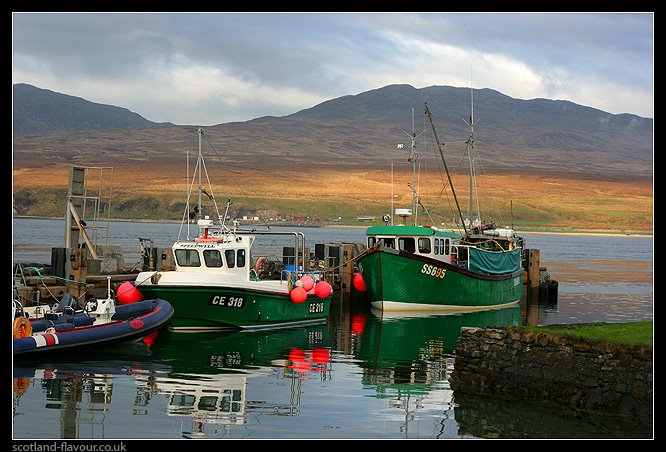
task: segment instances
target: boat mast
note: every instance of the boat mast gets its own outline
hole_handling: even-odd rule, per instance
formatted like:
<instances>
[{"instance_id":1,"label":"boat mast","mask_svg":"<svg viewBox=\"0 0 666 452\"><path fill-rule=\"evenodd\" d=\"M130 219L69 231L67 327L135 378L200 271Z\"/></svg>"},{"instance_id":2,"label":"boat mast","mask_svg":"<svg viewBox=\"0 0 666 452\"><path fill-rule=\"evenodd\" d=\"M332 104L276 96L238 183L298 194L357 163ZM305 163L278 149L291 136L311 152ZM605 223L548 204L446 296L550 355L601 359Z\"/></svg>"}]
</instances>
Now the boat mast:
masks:
<instances>
[{"instance_id":1,"label":"boat mast","mask_svg":"<svg viewBox=\"0 0 666 452\"><path fill-rule=\"evenodd\" d=\"M477 219L481 222L478 201L476 199L476 216L473 216L474 204L475 199L474 195L474 191L476 171L474 156L475 151L474 144L474 125L475 125L473 113L473 88L470 89L471 101L470 119L468 123L469 131L469 137L466 143L467 146L466 151L468 154L469 163L470 167L469 182L468 218L470 222L470 226L474 226L474 220Z\"/></svg>"},{"instance_id":2,"label":"boat mast","mask_svg":"<svg viewBox=\"0 0 666 452\"><path fill-rule=\"evenodd\" d=\"M434 138L438 148L447 176L449 184L451 187L452 192L465 234L467 234L467 229L464 220L463 216L451 178L450 173L447 166L440 142L438 138L432 118L432 115L426 101L425 106L425 113L428 117L433 131Z\"/></svg>"},{"instance_id":3,"label":"boat mast","mask_svg":"<svg viewBox=\"0 0 666 452\"><path fill-rule=\"evenodd\" d=\"M202 219L202 167L201 169L202 161L202 154L201 150L203 133L202 128L198 128L198 158L197 162L198 172L198 219Z\"/></svg>"},{"instance_id":4,"label":"boat mast","mask_svg":"<svg viewBox=\"0 0 666 452\"><path fill-rule=\"evenodd\" d=\"M411 145L410 150L408 161L412 163L412 182L411 186L412 192L412 209L414 221L414 225L417 225L418 199L416 176L416 166L417 154L415 151L415 141L416 133L415 135L414 116L414 110L412 107L412 132L410 136L411 141Z\"/></svg>"}]
</instances>

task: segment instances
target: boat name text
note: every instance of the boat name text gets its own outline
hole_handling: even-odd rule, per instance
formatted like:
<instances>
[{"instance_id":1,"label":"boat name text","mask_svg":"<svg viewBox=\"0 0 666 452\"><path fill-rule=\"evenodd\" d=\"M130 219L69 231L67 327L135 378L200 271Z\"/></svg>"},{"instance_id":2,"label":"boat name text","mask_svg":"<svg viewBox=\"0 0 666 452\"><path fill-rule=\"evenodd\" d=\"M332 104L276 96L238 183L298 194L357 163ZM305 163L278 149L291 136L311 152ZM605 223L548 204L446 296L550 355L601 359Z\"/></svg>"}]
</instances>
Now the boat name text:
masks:
<instances>
[{"instance_id":1,"label":"boat name text","mask_svg":"<svg viewBox=\"0 0 666 452\"><path fill-rule=\"evenodd\" d=\"M225 295L213 295L209 300L209 305L221 306L235 308L242 308L245 304L245 297L237 297Z\"/></svg>"},{"instance_id":2,"label":"boat name text","mask_svg":"<svg viewBox=\"0 0 666 452\"><path fill-rule=\"evenodd\" d=\"M206 248L215 248L217 245L214 243L199 243L189 244L185 243L178 246L181 248L191 248L195 249Z\"/></svg>"},{"instance_id":3,"label":"boat name text","mask_svg":"<svg viewBox=\"0 0 666 452\"><path fill-rule=\"evenodd\" d=\"M423 273L432 276L436 278L444 278L446 271L446 269L428 264L424 264L421 271Z\"/></svg>"},{"instance_id":4,"label":"boat name text","mask_svg":"<svg viewBox=\"0 0 666 452\"><path fill-rule=\"evenodd\" d=\"M325 309L325 303L323 302L311 302L309 305L308 309L308 313L312 314L319 313L323 313Z\"/></svg>"}]
</instances>

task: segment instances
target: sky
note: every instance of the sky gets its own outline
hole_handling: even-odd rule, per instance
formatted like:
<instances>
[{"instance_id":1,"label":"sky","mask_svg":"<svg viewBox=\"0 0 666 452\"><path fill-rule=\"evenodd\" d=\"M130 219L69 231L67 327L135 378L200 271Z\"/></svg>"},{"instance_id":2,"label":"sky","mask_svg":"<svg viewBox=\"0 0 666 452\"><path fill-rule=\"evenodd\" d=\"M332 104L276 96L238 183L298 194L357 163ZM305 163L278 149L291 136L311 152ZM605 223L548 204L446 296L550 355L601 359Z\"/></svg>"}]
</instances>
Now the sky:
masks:
<instances>
[{"instance_id":1,"label":"sky","mask_svg":"<svg viewBox=\"0 0 666 452\"><path fill-rule=\"evenodd\" d=\"M512 97L522 99L542 98L567 100L615 114L628 113L654 118L654 13L172 13L12 13L12 81L83 98L93 102L124 107L152 121L205 126L269 116L285 116L340 96L353 95L392 84L409 84L417 88L438 85L494 89Z\"/></svg>"}]
</instances>

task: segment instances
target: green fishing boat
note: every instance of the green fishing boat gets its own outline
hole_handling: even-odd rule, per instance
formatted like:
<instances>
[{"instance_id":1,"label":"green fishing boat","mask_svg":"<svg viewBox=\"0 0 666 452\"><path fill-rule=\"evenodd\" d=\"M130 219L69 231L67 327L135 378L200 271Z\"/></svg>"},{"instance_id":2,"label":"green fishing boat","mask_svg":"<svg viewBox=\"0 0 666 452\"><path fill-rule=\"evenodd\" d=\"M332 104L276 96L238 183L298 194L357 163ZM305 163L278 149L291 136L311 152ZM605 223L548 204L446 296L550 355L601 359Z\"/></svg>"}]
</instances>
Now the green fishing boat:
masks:
<instances>
[{"instance_id":1,"label":"green fishing boat","mask_svg":"<svg viewBox=\"0 0 666 452\"><path fill-rule=\"evenodd\" d=\"M469 118L470 132L466 151L470 159L470 212L465 218L461 212L445 159L432 120L432 116L426 103L425 110L430 121L437 146L446 171L461 222L459 232L441 230L434 226L418 225L416 213L421 202L417 191L415 139L416 134L412 132L412 143L409 160L412 164L413 181L411 185L413 202L411 209L396 209L395 214L403 219L403 224L388 224L393 219L388 215L383 216L387 225L369 227L366 231L367 251L358 257L357 261L367 297L373 307L384 311L471 310L484 309L511 305L520 302L523 289L523 261L524 239L507 227L499 227L493 223L483 223L479 214L473 215L474 160L473 115ZM407 218L414 218L412 225L407 225Z\"/></svg>"},{"instance_id":2,"label":"green fishing boat","mask_svg":"<svg viewBox=\"0 0 666 452\"><path fill-rule=\"evenodd\" d=\"M136 290L145 298L160 298L168 301L174 309L169 328L179 331L190 332L231 329L260 329L303 326L327 322L332 296L332 286L315 272L310 274L304 273L305 239L303 232L242 230L235 221L230 228L225 224L230 202L224 215L220 213L212 193L202 189L202 173L205 168L201 151L203 131L199 128L199 154L195 172L199 175L198 203L191 213L187 207L183 217L183 224L196 220L197 232L195 237L177 241L172 245L173 267L167 270L147 271L138 274L134 283ZM252 248L257 235L289 236L294 238L294 270L284 269L271 277L263 271L268 262L265 256L253 256ZM202 193L215 204L218 222L202 214ZM188 195L194 192L191 186Z\"/></svg>"}]
</instances>

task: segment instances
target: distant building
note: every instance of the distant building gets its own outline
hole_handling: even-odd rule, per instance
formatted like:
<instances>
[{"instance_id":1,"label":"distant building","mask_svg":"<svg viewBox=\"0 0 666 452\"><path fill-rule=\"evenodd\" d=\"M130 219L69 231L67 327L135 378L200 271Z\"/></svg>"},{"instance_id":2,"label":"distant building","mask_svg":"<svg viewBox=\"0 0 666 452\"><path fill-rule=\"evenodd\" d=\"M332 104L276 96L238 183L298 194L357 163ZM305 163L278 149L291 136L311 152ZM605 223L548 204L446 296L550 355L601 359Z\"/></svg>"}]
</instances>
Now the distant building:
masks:
<instances>
[{"instance_id":1,"label":"distant building","mask_svg":"<svg viewBox=\"0 0 666 452\"><path fill-rule=\"evenodd\" d=\"M237 212L236 218L241 220L248 221L257 221L261 220L256 210L248 209L239 209L238 214Z\"/></svg>"},{"instance_id":2,"label":"distant building","mask_svg":"<svg viewBox=\"0 0 666 452\"><path fill-rule=\"evenodd\" d=\"M368 222L375 221L376 217L374 216L361 216L357 217L357 219L358 222Z\"/></svg>"}]
</instances>

